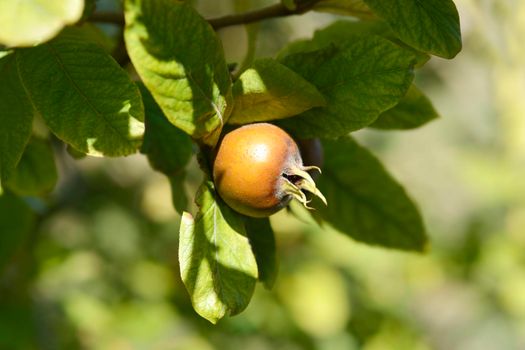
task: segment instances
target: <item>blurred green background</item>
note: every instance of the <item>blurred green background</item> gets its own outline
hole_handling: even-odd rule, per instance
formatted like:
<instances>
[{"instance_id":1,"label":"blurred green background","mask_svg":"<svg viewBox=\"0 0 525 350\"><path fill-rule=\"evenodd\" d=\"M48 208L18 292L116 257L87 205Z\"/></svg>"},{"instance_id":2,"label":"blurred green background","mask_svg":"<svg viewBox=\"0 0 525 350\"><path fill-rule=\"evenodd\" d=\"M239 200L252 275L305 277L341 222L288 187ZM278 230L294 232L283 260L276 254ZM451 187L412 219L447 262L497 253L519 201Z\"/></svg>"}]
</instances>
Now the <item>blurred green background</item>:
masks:
<instances>
[{"instance_id":1,"label":"blurred green background","mask_svg":"<svg viewBox=\"0 0 525 350\"><path fill-rule=\"evenodd\" d=\"M277 235L280 272L272 292L259 285L250 306L240 315L225 319L215 327L195 314L179 277L177 254L179 216L172 207L168 180L151 169L143 155L117 159L86 158L76 161L59 148L56 156L61 180L50 199L51 206L31 199L33 207L45 213L38 221L28 244L0 274L0 349L153 349L157 350L266 349L374 350L385 349L525 349L525 2L521 0L455 0L461 15L464 49L453 61L434 58L417 74L416 84L429 95L442 118L418 130L399 132L359 131L356 135L362 143L370 147L419 204L427 224L432 246L426 256L363 246L328 228L320 228L305 215L295 218L282 212L271 218ZM289 41L310 36L314 30L341 17L311 12L302 16L261 22L256 56L272 56ZM204 16L214 17L245 8L264 6L272 1L228 1L202 0L193 2ZM241 61L246 50L246 33L242 26L220 31L229 63ZM187 192L192 195L201 178L195 163L190 166ZM98 1L101 10L119 9L116 1Z\"/></svg>"}]
</instances>

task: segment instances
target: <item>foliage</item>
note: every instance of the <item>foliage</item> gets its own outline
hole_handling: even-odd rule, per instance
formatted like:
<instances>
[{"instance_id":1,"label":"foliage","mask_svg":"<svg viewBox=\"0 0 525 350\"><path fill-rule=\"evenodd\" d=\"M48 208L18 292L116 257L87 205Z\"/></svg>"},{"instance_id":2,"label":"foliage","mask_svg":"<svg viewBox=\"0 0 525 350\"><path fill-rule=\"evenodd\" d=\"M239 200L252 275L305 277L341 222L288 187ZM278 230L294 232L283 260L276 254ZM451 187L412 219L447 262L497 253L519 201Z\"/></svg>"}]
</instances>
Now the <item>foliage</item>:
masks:
<instances>
[{"instance_id":1,"label":"foliage","mask_svg":"<svg viewBox=\"0 0 525 350\"><path fill-rule=\"evenodd\" d=\"M423 221L417 208L405 191L370 152L355 142L348 134L364 128L389 129L412 129L436 118L437 114L429 100L413 83L415 70L423 65L431 54L451 59L461 50L461 41L458 15L453 1L431 1L403 0L399 4L384 0L370 0L349 2L328 0L288 2L251 14L257 20L312 10L333 11L372 21L340 22L316 33L312 39L290 44L275 58L256 59L242 71L229 71L217 30L224 26L248 23L247 16L241 15L206 21L188 2L166 0L125 0L123 39L109 54L111 39L80 22L81 12L76 1L66 6L59 1L49 2L50 8L68 8L65 12L52 12L56 18L32 18L39 4L30 2L20 9L21 22L14 22L9 7L0 12L0 43L7 46L0 59L0 122L0 178L4 194L0 198L7 209L0 212L2 232L10 243L4 256L11 256L26 233L26 227L8 223L11 218L28 222L31 215L22 196L41 196L45 202L56 181L56 169L50 143L66 144L73 154L112 157L132 155L139 150L148 157L151 167L167 175L172 186L173 204L182 215L179 250L181 276L196 312L213 323L227 315L237 314L247 307L258 279L268 287L273 285L277 269L274 233L268 221L253 220L236 213L221 201L208 178L213 149L225 129L257 121L272 121L298 138L323 138L326 164L318 184L327 195L329 206L316 205L311 214L320 223L331 226L356 240L375 245L412 251L423 251L428 243ZM198 207L194 217L189 213L185 187L185 171L195 149L204 179L194 199ZM44 121L46 138L31 136L32 124ZM97 21L96 11L81 21ZM78 22L78 26L60 31L65 25ZM129 70L127 54L138 77ZM36 32L47 34L37 36L24 34Z\"/></svg>"}]
</instances>

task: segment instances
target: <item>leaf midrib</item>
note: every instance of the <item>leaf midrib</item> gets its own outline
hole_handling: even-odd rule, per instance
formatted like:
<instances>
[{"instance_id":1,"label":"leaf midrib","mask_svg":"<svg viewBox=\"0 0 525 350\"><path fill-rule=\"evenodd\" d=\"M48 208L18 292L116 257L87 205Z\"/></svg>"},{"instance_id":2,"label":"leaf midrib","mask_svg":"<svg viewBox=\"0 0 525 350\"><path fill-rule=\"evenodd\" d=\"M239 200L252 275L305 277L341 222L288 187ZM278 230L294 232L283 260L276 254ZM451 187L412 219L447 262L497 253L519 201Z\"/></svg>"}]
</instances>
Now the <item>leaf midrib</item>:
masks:
<instances>
[{"instance_id":1,"label":"leaf midrib","mask_svg":"<svg viewBox=\"0 0 525 350\"><path fill-rule=\"evenodd\" d=\"M105 114L99 111L92 103L89 98L80 88L70 74L56 49L53 47L51 42L46 45L51 53L56 59L56 60L64 74L81 97L85 100L87 104L92 110L95 114L105 121L106 125L108 125L114 132L116 134L127 143L131 143L131 140L121 134L110 121ZM131 114L129 117L131 118Z\"/></svg>"}]
</instances>

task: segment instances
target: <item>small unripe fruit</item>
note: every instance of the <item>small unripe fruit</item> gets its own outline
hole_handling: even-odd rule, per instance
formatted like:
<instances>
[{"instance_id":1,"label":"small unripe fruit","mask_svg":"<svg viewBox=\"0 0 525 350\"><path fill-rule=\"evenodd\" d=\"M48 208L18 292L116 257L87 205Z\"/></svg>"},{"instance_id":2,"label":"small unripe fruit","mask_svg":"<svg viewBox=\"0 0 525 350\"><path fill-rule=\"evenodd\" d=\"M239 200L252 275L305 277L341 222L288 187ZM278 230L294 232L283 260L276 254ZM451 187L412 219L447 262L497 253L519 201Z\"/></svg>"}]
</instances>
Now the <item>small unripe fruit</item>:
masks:
<instances>
[{"instance_id":1,"label":"small unripe fruit","mask_svg":"<svg viewBox=\"0 0 525 350\"><path fill-rule=\"evenodd\" d=\"M219 144L213 166L213 176L219 195L231 208L244 215L255 217L266 217L276 212L286 206L292 198L296 198L306 206L308 202L302 190L309 191L324 200L307 171L318 167L304 167L297 144L286 132L274 125L265 123L258 123L244 126L227 133Z\"/></svg>"}]
</instances>

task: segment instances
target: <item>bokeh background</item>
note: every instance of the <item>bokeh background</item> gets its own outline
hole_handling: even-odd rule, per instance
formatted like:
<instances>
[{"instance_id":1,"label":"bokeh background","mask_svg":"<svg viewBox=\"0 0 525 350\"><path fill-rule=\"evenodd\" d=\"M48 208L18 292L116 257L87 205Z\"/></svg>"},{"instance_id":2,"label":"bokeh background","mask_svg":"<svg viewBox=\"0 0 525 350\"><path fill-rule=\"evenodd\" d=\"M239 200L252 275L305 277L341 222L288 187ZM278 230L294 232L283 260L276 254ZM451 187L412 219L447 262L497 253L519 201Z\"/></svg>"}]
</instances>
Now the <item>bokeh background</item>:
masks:
<instances>
[{"instance_id":1,"label":"bokeh background","mask_svg":"<svg viewBox=\"0 0 525 350\"><path fill-rule=\"evenodd\" d=\"M258 286L252 302L243 313L213 326L195 314L179 277L177 254L179 215L172 209L169 183L161 174L153 172L142 155L118 159L87 158L76 161L58 146L56 156L61 179L48 204L31 198L32 206L43 213L26 249L0 274L0 349L152 349L156 350L267 349L371 350L390 349L510 349L525 349L525 2L521 0L455 0L460 12L464 46L463 51L451 61L434 58L417 73L416 84L428 94L442 117L417 130L399 132L359 131L355 137L372 149L419 204L433 245L425 256L388 250L359 244L328 228L320 228L303 214L296 218L283 212L271 218L277 237L281 271L272 292ZM311 12L303 16L265 21L260 27L256 56L273 56L289 41L310 37L314 30L341 17ZM203 15L213 17L247 8L268 5L271 1L232 1L199 0L193 2ZM220 31L229 63L243 60L246 49L246 33L242 26ZM189 168L187 192L192 196L201 178L194 162ZM98 0L99 10L119 10L118 1ZM103 28L110 34L117 31L109 25Z\"/></svg>"}]
</instances>

